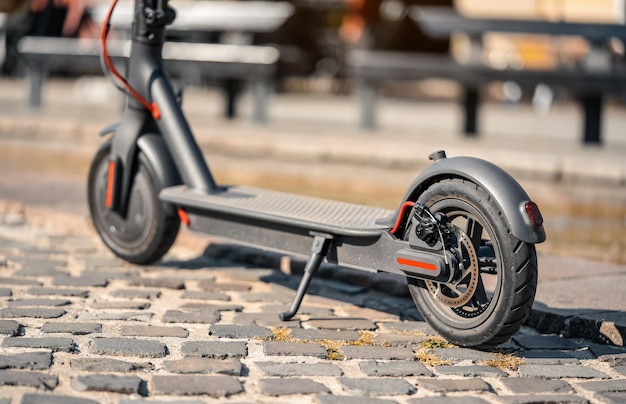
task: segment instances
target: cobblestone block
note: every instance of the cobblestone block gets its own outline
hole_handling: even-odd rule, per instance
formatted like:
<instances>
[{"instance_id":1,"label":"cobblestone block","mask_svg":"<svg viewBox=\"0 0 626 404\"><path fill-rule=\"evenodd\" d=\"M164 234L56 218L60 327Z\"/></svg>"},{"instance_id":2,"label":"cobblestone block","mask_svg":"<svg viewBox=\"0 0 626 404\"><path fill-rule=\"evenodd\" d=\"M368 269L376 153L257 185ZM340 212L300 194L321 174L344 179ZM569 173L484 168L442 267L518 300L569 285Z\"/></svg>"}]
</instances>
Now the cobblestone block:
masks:
<instances>
[{"instance_id":1,"label":"cobblestone block","mask_svg":"<svg viewBox=\"0 0 626 404\"><path fill-rule=\"evenodd\" d=\"M513 394L526 394L549 393L570 393L574 391L569 384L564 381L555 379L546 380L542 379L536 379L531 382L526 378L518 377L510 377L499 381Z\"/></svg>"},{"instance_id":2,"label":"cobblestone block","mask_svg":"<svg viewBox=\"0 0 626 404\"><path fill-rule=\"evenodd\" d=\"M384 321L380 322L376 322L381 332L404 333L413 334L418 336L425 335L431 335L435 334L431 327L427 323L423 321Z\"/></svg>"},{"instance_id":3,"label":"cobblestone block","mask_svg":"<svg viewBox=\"0 0 626 404\"><path fill-rule=\"evenodd\" d=\"M42 370L49 369L52 363L52 354L49 352L30 352L11 355L0 355L0 369L19 369Z\"/></svg>"},{"instance_id":4,"label":"cobblestone block","mask_svg":"<svg viewBox=\"0 0 626 404\"><path fill-rule=\"evenodd\" d=\"M6 286L6 285L23 286L42 286L43 284L41 281L28 279L7 277L0 277L0 284Z\"/></svg>"},{"instance_id":5,"label":"cobblestone block","mask_svg":"<svg viewBox=\"0 0 626 404\"><path fill-rule=\"evenodd\" d=\"M294 319L287 321L280 320L277 313L266 313L238 313L233 320L236 324L245 325L256 325L266 327L286 328L295 329L299 328L301 324L299 319Z\"/></svg>"},{"instance_id":6,"label":"cobblestone block","mask_svg":"<svg viewBox=\"0 0 626 404\"><path fill-rule=\"evenodd\" d=\"M97 274L90 274L77 277L67 276L66 275L54 277L53 284L56 286L83 287L106 287L108 284L108 280L104 277Z\"/></svg>"},{"instance_id":7,"label":"cobblestone block","mask_svg":"<svg viewBox=\"0 0 626 404\"><path fill-rule=\"evenodd\" d=\"M213 324L219 322L220 318L219 312L212 310L208 310L204 311L200 310L194 311L189 311L169 310L164 313L162 321L165 323L200 323Z\"/></svg>"},{"instance_id":8,"label":"cobblestone block","mask_svg":"<svg viewBox=\"0 0 626 404\"><path fill-rule=\"evenodd\" d=\"M344 395L320 395L315 398L315 402L319 404L385 404L396 403L396 401L392 400L370 397L356 397Z\"/></svg>"},{"instance_id":9,"label":"cobblestone block","mask_svg":"<svg viewBox=\"0 0 626 404\"><path fill-rule=\"evenodd\" d=\"M103 311L101 312L84 312L77 315L77 320L84 321L112 321L116 320L125 321L150 322L155 313L140 311L127 312L113 311Z\"/></svg>"},{"instance_id":10,"label":"cobblestone block","mask_svg":"<svg viewBox=\"0 0 626 404\"><path fill-rule=\"evenodd\" d=\"M42 318L46 319L51 318L57 318L61 317L66 314L66 310L59 308L31 308L12 307L8 308L0 309L0 318Z\"/></svg>"},{"instance_id":11,"label":"cobblestone block","mask_svg":"<svg viewBox=\"0 0 626 404\"><path fill-rule=\"evenodd\" d=\"M576 378L580 378L587 379L596 378L605 379L610 377L604 373L594 369L581 365L520 365L518 369L519 374L521 377L525 377L547 379Z\"/></svg>"},{"instance_id":12,"label":"cobblestone block","mask_svg":"<svg viewBox=\"0 0 626 404\"><path fill-rule=\"evenodd\" d=\"M293 296L283 294L279 294L268 292L251 292L247 293L241 293L240 295L241 299L245 302L252 303L266 303L277 302L285 304L285 305L291 302L293 298Z\"/></svg>"},{"instance_id":13,"label":"cobblestone block","mask_svg":"<svg viewBox=\"0 0 626 404\"><path fill-rule=\"evenodd\" d=\"M151 371L155 367L149 363L145 364L128 362L115 359L105 358L75 358L70 361L72 369L79 371L98 373L112 372L117 373L126 373L136 371Z\"/></svg>"},{"instance_id":14,"label":"cobblestone block","mask_svg":"<svg viewBox=\"0 0 626 404\"><path fill-rule=\"evenodd\" d=\"M120 298L135 299L140 299L153 300L158 298L162 295L160 290L133 289L120 289L114 291L110 293L111 296Z\"/></svg>"},{"instance_id":15,"label":"cobblestone block","mask_svg":"<svg viewBox=\"0 0 626 404\"><path fill-rule=\"evenodd\" d=\"M416 360L416 355L410 348L394 347L368 346L348 345L340 348L340 350L346 359L372 359L395 360L404 360L411 361Z\"/></svg>"},{"instance_id":16,"label":"cobblestone block","mask_svg":"<svg viewBox=\"0 0 626 404\"><path fill-rule=\"evenodd\" d=\"M43 348L52 350L54 352L75 352L76 346L73 340L69 338L57 337L31 338L22 337L8 337L3 340L2 347L34 348Z\"/></svg>"},{"instance_id":17,"label":"cobblestone block","mask_svg":"<svg viewBox=\"0 0 626 404\"><path fill-rule=\"evenodd\" d=\"M13 320L0 320L0 334L4 335L15 336L20 334L20 325L17 321Z\"/></svg>"},{"instance_id":18,"label":"cobblestone block","mask_svg":"<svg viewBox=\"0 0 626 404\"><path fill-rule=\"evenodd\" d=\"M598 399L600 401L605 404L621 404L626 403L626 392L607 392L603 393L598 393L594 394L594 398Z\"/></svg>"},{"instance_id":19,"label":"cobblestone block","mask_svg":"<svg viewBox=\"0 0 626 404\"><path fill-rule=\"evenodd\" d=\"M313 329L293 328L291 331L291 336L295 338L306 340L324 340L347 341L357 341L360 337L360 332L356 331L339 331L335 330Z\"/></svg>"},{"instance_id":20,"label":"cobblestone block","mask_svg":"<svg viewBox=\"0 0 626 404\"><path fill-rule=\"evenodd\" d=\"M283 377L296 376L317 376L338 377L343 375L343 371L336 365L328 363L288 363L266 362L256 362L256 364L261 370L265 374L269 376L279 376Z\"/></svg>"},{"instance_id":21,"label":"cobblestone block","mask_svg":"<svg viewBox=\"0 0 626 404\"><path fill-rule=\"evenodd\" d=\"M0 297L11 297L12 295L12 290L7 288L0 288Z\"/></svg>"},{"instance_id":22,"label":"cobblestone block","mask_svg":"<svg viewBox=\"0 0 626 404\"><path fill-rule=\"evenodd\" d=\"M33 277L44 276L50 276L50 277L62 275L68 275L67 271L59 270L60 267L65 267L65 262L63 262L58 265L56 265L54 261L48 262L41 260L40 262L36 263L25 262L21 264L22 267L23 268L13 273L13 276Z\"/></svg>"},{"instance_id":23,"label":"cobblestone block","mask_svg":"<svg viewBox=\"0 0 626 404\"><path fill-rule=\"evenodd\" d=\"M109 392L125 394L137 394L146 395L147 393L145 386L145 382L140 378L136 376L121 376L105 374L101 374L99 375L95 375L79 376L72 378L70 384L74 390L79 392L88 391Z\"/></svg>"},{"instance_id":24,"label":"cobblestone block","mask_svg":"<svg viewBox=\"0 0 626 404\"><path fill-rule=\"evenodd\" d=\"M414 394L417 390L413 385L409 384L406 380L389 378L340 378L339 380L342 385L349 390L357 391L361 394L368 396L380 396L409 395Z\"/></svg>"},{"instance_id":25,"label":"cobblestone block","mask_svg":"<svg viewBox=\"0 0 626 404\"><path fill-rule=\"evenodd\" d=\"M210 311L220 311L218 312L227 311L240 312L243 310L243 306L238 304L218 304L199 302L189 302L180 306L181 311L182 310Z\"/></svg>"},{"instance_id":26,"label":"cobblestone block","mask_svg":"<svg viewBox=\"0 0 626 404\"><path fill-rule=\"evenodd\" d=\"M198 373L209 373L224 374L234 376L240 376L242 371L242 365L239 359L234 358L218 359L199 357L188 357L181 360L169 361L164 361L163 364L166 370L173 373L187 374Z\"/></svg>"},{"instance_id":27,"label":"cobblestone block","mask_svg":"<svg viewBox=\"0 0 626 404\"><path fill-rule=\"evenodd\" d=\"M183 343L181 350L182 354L186 356L195 356L224 359L225 358L236 358L245 357L247 354L247 346L246 342L240 341L191 341Z\"/></svg>"},{"instance_id":28,"label":"cobblestone block","mask_svg":"<svg viewBox=\"0 0 626 404\"><path fill-rule=\"evenodd\" d=\"M251 290L251 285L248 283L219 283L212 280L203 280L198 282L198 287L204 291L219 292L231 291L236 292L245 292Z\"/></svg>"},{"instance_id":29,"label":"cobblestone block","mask_svg":"<svg viewBox=\"0 0 626 404\"><path fill-rule=\"evenodd\" d=\"M133 310L144 310L150 308L150 303L144 302L122 301L118 301L114 302L95 302L90 305L91 308L96 309L101 309L103 310L110 309Z\"/></svg>"},{"instance_id":30,"label":"cobblestone block","mask_svg":"<svg viewBox=\"0 0 626 404\"><path fill-rule=\"evenodd\" d=\"M253 325L243 326L239 325L215 324L210 326L208 334L220 338L243 339L264 338L269 338L274 335L272 331L265 327Z\"/></svg>"},{"instance_id":31,"label":"cobblestone block","mask_svg":"<svg viewBox=\"0 0 626 404\"><path fill-rule=\"evenodd\" d=\"M612 367L621 367L626 366L626 354L610 354L608 355L603 355L598 357L599 361L608 363Z\"/></svg>"},{"instance_id":32,"label":"cobblestone block","mask_svg":"<svg viewBox=\"0 0 626 404\"><path fill-rule=\"evenodd\" d=\"M189 331L182 327L166 327L146 325L124 325L120 327L120 335L125 336L161 337L187 338L189 335Z\"/></svg>"},{"instance_id":33,"label":"cobblestone block","mask_svg":"<svg viewBox=\"0 0 626 404\"><path fill-rule=\"evenodd\" d=\"M494 367L482 365L477 365L463 366L457 365L455 366L435 366L434 369L435 373L442 375L454 375L466 377L507 377L508 373Z\"/></svg>"},{"instance_id":34,"label":"cobblestone block","mask_svg":"<svg viewBox=\"0 0 626 404\"><path fill-rule=\"evenodd\" d=\"M358 331L363 330L376 330L376 325L371 320L363 318L330 318L328 319L320 319L310 320L306 322L310 328L337 330L354 330Z\"/></svg>"},{"instance_id":35,"label":"cobblestone block","mask_svg":"<svg viewBox=\"0 0 626 404\"><path fill-rule=\"evenodd\" d=\"M102 325L98 323L76 323L78 322L64 323L59 322L57 323L53 323L47 322L41 327L41 332L46 333L70 333L74 335L83 335L102 332Z\"/></svg>"},{"instance_id":36,"label":"cobblestone block","mask_svg":"<svg viewBox=\"0 0 626 404\"><path fill-rule=\"evenodd\" d=\"M279 378L275 379L264 379L260 380L259 384L262 394L269 396L280 396L298 394L313 394L330 393L330 390L324 385L309 379L297 378Z\"/></svg>"},{"instance_id":37,"label":"cobblestone block","mask_svg":"<svg viewBox=\"0 0 626 404\"><path fill-rule=\"evenodd\" d=\"M265 341L263 344L263 349L266 355L271 356L311 356L325 359L328 354L326 349L321 344L313 343L300 343L294 342L272 341Z\"/></svg>"},{"instance_id":38,"label":"cobblestone block","mask_svg":"<svg viewBox=\"0 0 626 404\"><path fill-rule=\"evenodd\" d=\"M601 393L608 392L626 392L626 379L618 379L614 380L590 381L585 382L577 383L577 386L585 390L596 393L601 392Z\"/></svg>"},{"instance_id":39,"label":"cobblestone block","mask_svg":"<svg viewBox=\"0 0 626 404\"><path fill-rule=\"evenodd\" d=\"M485 391L489 391L490 387L482 378L470 378L468 379L419 379L417 383L419 388L423 388L429 391L438 393L463 392L476 391L480 392Z\"/></svg>"},{"instance_id":40,"label":"cobblestone block","mask_svg":"<svg viewBox=\"0 0 626 404\"><path fill-rule=\"evenodd\" d=\"M69 305L72 303L70 300L60 299L21 299L8 302L8 307L23 307L42 306L57 307Z\"/></svg>"},{"instance_id":41,"label":"cobblestone block","mask_svg":"<svg viewBox=\"0 0 626 404\"><path fill-rule=\"evenodd\" d=\"M78 297L87 298L89 295L89 290L83 289L61 288L52 288L39 287L35 288L31 288L26 291L27 294L35 296L57 296L74 297Z\"/></svg>"},{"instance_id":42,"label":"cobblestone block","mask_svg":"<svg viewBox=\"0 0 626 404\"><path fill-rule=\"evenodd\" d=\"M130 286L153 288L163 288L167 289L180 290L185 289L185 285L184 280L177 278L135 278L128 281Z\"/></svg>"},{"instance_id":43,"label":"cobblestone block","mask_svg":"<svg viewBox=\"0 0 626 404\"><path fill-rule=\"evenodd\" d=\"M156 358L165 357L168 353L168 349L166 345L157 341L126 338L94 338L91 343L91 351L95 354L101 355L122 356L132 356L152 358Z\"/></svg>"},{"instance_id":44,"label":"cobblestone block","mask_svg":"<svg viewBox=\"0 0 626 404\"><path fill-rule=\"evenodd\" d=\"M21 404L99 404L98 401L82 398L73 397L69 396L48 394L24 394L22 399Z\"/></svg>"},{"instance_id":45,"label":"cobblestone block","mask_svg":"<svg viewBox=\"0 0 626 404\"><path fill-rule=\"evenodd\" d=\"M186 291L182 296L183 299L209 300L224 301L230 301L231 297L226 294L218 292L204 291Z\"/></svg>"},{"instance_id":46,"label":"cobblestone block","mask_svg":"<svg viewBox=\"0 0 626 404\"><path fill-rule=\"evenodd\" d=\"M457 364L461 362L465 362L478 363L495 358L495 356L489 353L465 348L433 348L428 351L436 357L441 359L448 360L453 364Z\"/></svg>"},{"instance_id":47,"label":"cobblestone block","mask_svg":"<svg viewBox=\"0 0 626 404\"><path fill-rule=\"evenodd\" d=\"M421 362L413 361L398 361L390 362L366 361L359 364L361 370L368 376L404 377L409 376L415 376L430 377L434 374L424 366Z\"/></svg>"},{"instance_id":48,"label":"cobblestone block","mask_svg":"<svg viewBox=\"0 0 626 404\"><path fill-rule=\"evenodd\" d=\"M571 340L565 339L555 335L517 335L512 338L517 344L526 349L564 350L574 350L579 349L582 347Z\"/></svg>"},{"instance_id":49,"label":"cobblestone block","mask_svg":"<svg viewBox=\"0 0 626 404\"><path fill-rule=\"evenodd\" d=\"M54 390L58 384L58 380L57 376L39 372L6 370L0 370L0 386L24 386L47 390Z\"/></svg>"},{"instance_id":50,"label":"cobblestone block","mask_svg":"<svg viewBox=\"0 0 626 404\"><path fill-rule=\"evenodd\" d=\"M471 397L467 396L461 397L438 396L436 397L432 397L416 398L408 400L408 403L413 404L487 404L490 402L478 397Z\"/></svg>"},{"instance_id":51,"label":"cobblestone block","mask_svg":"<svg viewBox=\"0 0 626 404\"><path fill-rule=\"evenodd\" d=\"M504 404L525 404L548 403L579 404L589 404L589 400L583 397L570 394L549 395L547 394L532 394L534 395L510 396L497 396L497 402Z\"/></svg>"},{"instance_id":52,"label":"cobblestone block","mask_svg":"<svg viewBox=\"0 0 626 404\"><path fill-rule=\"evenodd\" d=\"M534 364L539 365L571 365L580 364L580 360L574 356L573 352L549 350L530 350L532 351L521 352L519 356L524 359L525 364L532 365Z\"/></svg>"},{"instance_id":53,"label":"cobblestone block","mask_svg":"<svg viewBox=\"0 0 626 404\"><path fill-rule=\"evenodd\" d=\"M155 375L152 379L152 383L153 387L152 394L175 395L207 395L214 398L226 397L240 393L244 390L240 381L232 376L220 375L198 375L194 376L186 375Z\"/></svg>"},{"instance_id":54,"label":"cobblestone block","mask_svg":"<svg viewBox=\"0 0 626 404\"><path fill-rule=\"evenodd\" d=\"M373 342L380 345L384 345L398 347L413 347L420 346L422 342L429 338L425 335L416 335L408 333L378 333L373 337Z\"/></svg>"}]
</instances>

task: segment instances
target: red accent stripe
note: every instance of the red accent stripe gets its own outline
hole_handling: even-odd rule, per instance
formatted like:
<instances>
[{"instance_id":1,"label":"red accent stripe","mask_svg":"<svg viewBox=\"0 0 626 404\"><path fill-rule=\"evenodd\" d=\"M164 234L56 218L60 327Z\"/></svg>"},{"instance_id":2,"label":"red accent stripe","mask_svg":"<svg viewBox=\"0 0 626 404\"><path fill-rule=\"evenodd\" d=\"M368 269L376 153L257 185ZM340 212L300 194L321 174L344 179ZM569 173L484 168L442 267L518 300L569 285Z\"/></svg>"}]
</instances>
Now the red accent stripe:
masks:
<instances>
[{"instance_id":1,"label":"red accent stripe","mask_svg":"<svg viewBox=\"0 0 626 404\"><path fill-rule=\"evenodd\" d=\"M402 205L395 224L392 230L391 231L392 234L395 234L401 226L404 214L407 207L412 207L415 203L411 201L407 201Z\"/></svg>"},{"instance_id":2,"label":"red accent stripe","mask_svg":"<svg viewBox=\"0 0 626 404\"><path fill-rule=\"evenodd\" d=\"M398 264L403 265L415 267L423 269L432 271L436 271L438 269L437 265L411 260L406 258L398 257L397 260Z\"/></svg>"},{"instance_id":3,"label":"red accent stripe","mask_svg":"<svg viewBox=\"0 0 626 404\"><path fill-rule=\"evenodd\" d=\"M116 165L114 160L110 160L108 166L108 172L107 185L105 201L105 206L108 208L112 208L113 204L113 197L115 186L115 175Z\"/></svg>"},{"instance_id":4,"label":"red accent stripe","mask_svg":"<svg viewBox=\"0 0 626 404\"><path fill-rule=\"evenodd\" d=\"M184 208L180 207L179 207L177 212L180 219L183 224L188 227L190 223L190 220L188 215Z\"/></svg>"}]
</instances>

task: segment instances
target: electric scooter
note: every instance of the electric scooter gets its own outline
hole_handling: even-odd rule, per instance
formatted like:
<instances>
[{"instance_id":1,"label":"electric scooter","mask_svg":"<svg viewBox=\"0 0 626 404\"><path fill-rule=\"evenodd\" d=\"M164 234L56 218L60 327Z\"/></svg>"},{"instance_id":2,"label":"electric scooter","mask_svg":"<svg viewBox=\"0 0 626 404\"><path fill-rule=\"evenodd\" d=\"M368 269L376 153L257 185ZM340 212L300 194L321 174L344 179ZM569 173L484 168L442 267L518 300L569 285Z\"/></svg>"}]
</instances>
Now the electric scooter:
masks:
<instances>
[{"instance_id":1,"label":"electric scooter","mask_svg":"<svg viewBox=\"0 0 626 404\"><path fill-rule=\"evenodd\" d=\"M538 207L510 175L491 163L472 157L448 157L442 150L428 156L432 162L412 183L395 211L244 186L224 186L216 183L187 122L163 67L161 53L167 26L175 19L175 13L166 0L136 0L127 79L118 73L107 54L106 43L110 17L118 0L113 1L102 31L103 60L116 82L129 96L122 120L102 132L113 135L97 152L91 164L88 181L88 203L95 228L106 246L116 255L132 263L147 264L160 259L174 243L181 223L194 230L237 242L309 258L291 306L279 316L286 321L296 314L313 276L322 262L373 272L384 271L406 277L411 296L423 317L442 337L459 346L489 349L508 340L522 325L530 313L537 284L537 260L535 244L545 241L542 217Z\"/></svg>"}]
</instances>

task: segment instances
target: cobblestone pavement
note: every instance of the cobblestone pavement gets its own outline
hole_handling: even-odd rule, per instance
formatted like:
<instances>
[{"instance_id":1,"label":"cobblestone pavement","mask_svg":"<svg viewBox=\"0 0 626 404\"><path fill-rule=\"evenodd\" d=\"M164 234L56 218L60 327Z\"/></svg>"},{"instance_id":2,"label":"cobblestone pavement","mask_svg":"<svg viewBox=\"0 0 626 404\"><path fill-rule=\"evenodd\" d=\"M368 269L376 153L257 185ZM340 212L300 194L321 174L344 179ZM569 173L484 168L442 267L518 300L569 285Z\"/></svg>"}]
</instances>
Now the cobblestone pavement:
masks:
<instances>
[{"instance_id":1,"label":"cobblestone pavement","mask_svg":"<svg viewBox=\"0 0 626 404\"><path fill-rule=\"evenodd\" d=\"M0 403L111 403L156 402L199 403L205 402L426 403L626 403L626 349L538 333L525 327L496 354L446 346L424 323L408 298L390 296L357 285L317 279L296 320L281 323L276 315L288 306L298 279L267 268L241 265L197 252L187 244L177 244L162 265L143 267L128 265L110 256L80 216L49 212L39 215L6 205L0 211Z\"/></svg>"}]
</instances>

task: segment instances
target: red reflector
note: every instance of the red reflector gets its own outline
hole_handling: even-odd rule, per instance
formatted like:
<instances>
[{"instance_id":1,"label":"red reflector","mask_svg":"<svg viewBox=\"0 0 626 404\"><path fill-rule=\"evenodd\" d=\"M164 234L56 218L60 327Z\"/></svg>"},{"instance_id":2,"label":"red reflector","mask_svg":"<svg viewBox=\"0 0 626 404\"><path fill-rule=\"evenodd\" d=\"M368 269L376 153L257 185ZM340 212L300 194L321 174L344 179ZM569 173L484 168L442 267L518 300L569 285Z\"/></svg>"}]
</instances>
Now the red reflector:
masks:
<instances>
[{"instance_id":1,"label":"red reflector","mask_svg":"<svg viewBox=\"0 0 626 404\"><path fill-rule=\"evenodd\" d=\"M190 223L190 220L188 214L182 207L178 209L178 214L179 218L184 225L188 227Z\"/></svg>"},{"instance_id":2,"label":"red reflector","mask_svg":"<svg viewBox=\"0 0 626 404\"><path fill-rule=\"evenodd\" d=\"M415 267L427 270L435 271L438 269L436 265L412 260L405 258L398 257L397 260L398 264L403 265Z\"/></svg>"},{"instance_id":3,"label":"red reflector","mask_svg":"<svg viewBox=\"0 0 626 404\"><path fill-rule=\"evenodd\" d=\"M529 218L531 223L536 227L538 227L542 226L543 222L543 218L537 205L533 202L526 202L525 207L526 214L527 214Z\"/></svg>"}]
</instances>

